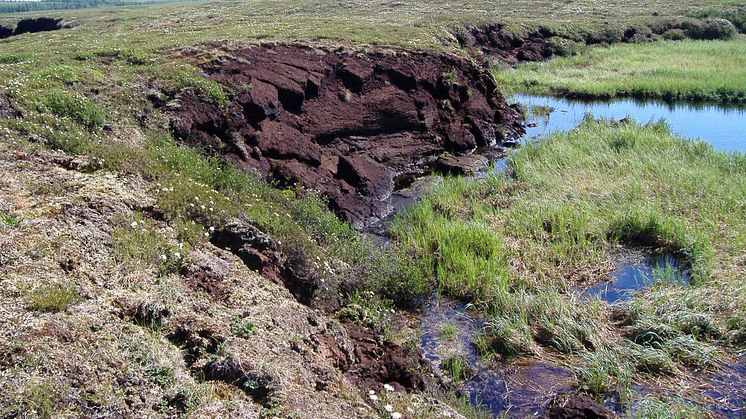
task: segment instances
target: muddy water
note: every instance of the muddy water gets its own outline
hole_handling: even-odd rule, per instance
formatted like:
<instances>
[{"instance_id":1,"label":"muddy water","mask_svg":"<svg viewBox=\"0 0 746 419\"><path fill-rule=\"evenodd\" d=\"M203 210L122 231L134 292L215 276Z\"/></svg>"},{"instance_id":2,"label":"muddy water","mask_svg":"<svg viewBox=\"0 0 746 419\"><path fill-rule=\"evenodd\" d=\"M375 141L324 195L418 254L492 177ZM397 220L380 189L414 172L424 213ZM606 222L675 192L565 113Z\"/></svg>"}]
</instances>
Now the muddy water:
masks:
<instances>
[{"instance_id":1,"label":"muddy water","mask_svg":"<svg viewBox=\"0 0 746 419\"><path fill-rule=\"evenodd\" d=\"M668 254L657 254L648 249L625 249L614 252L611 256L617 268L609 274L610 281L596 284L583 290L583 294L593 297L597 297L611 304L629 299L638 291L655 284L663 284L675 286L687 285L691 279L689 274L676 258Z\"/></svg>"},{"instance_id":2,"label":"muddy water","mask_svg":"<svg viewBox=\"0 0 746 419\"><path fill-rule=\"evenodd\" d=\"M511 363L489 364L480 358L472 343L482 329L481 319L468 305L443 297L434 296L423 309L422 318L422 335L420 345L426 357L441 375L448 376L442 365L444 361L451 357L457 356L465 363L468 371L462 385L472 403L489 411L496 416L506 414L516 417L528 417L541 414L549 402L558 394L574 391L574 377L570 370L536 361L524 359Z\"/></svg>"},{"instance_id":3,"label":"muddy water","mask_svg":"<svg viewBox=\"0 0 746 419\"><path fill-rule=\"evenodd\" d=\"M625 99L602 101L582 101L544 96L516 95L511 99L524 105L529 112L529 123L525 139L540 138L552 132L573 130L581 121L588 112L597 118L620 120L628 116L640 123L665 119L675 134L688 138L704 140L720 151L737 151L746 152L746 107L727 107L711 105L696 106L691 104L680 104L672 105L660 102ZM531 109L537 106L553 109L548 115L531 115Z\"/></svg>"}]
</instances>

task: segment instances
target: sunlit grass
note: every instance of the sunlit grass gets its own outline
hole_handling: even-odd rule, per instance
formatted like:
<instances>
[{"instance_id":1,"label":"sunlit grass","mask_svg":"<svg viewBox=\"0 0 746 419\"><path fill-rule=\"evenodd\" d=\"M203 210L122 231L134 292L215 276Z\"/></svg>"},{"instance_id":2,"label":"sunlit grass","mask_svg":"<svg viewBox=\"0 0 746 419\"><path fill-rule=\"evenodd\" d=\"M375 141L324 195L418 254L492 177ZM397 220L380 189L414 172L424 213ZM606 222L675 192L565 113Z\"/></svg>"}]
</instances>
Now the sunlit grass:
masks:
<instances>
[{"instance_id":1,"label":"sunlit grass","mask_svg":"<svg viewBox=\"0 0 746 419\"><path fill-rule=\"evenodd\" d=\"M395 237L433 268L423 270L421 280L447 295L472 301L483 308L484 331L476 343L481 352L507 356L540 355L550 351L577 356L579 381L584 390L597 395L613 390L626 391L633 374L674 375L683 366L709 366L718 355L711 345L732 345L742 335L744 324L733 320L743 313L746 297L740 279L743 272L738 262L745 246L746 204L746 155L715 152L709 145L672 136L665 124L614 123L589 119L573 132L555 134L544 140L518 149L508 158L513 177L494 176L481 180L449 178L426 195L422 203L401 216L393 229ZM619 244L652 246L680 256L694 283L682 288L680 279L665 270L655 272L653 285L631 301L614 308L615 317L626 319L624 329L616 329L608 322L609 308L598 300L587 300L573 292L572 284L601 279L610 268L607 251ZM457 240L448 233L459 232Z\"/></svg>"},{"instance_id":2,"label":"sunlit grass","mask_svg":"<svg viewBox=\"0 0 746 419\"><path fill-rule=\"evenodd\" d=\"M674 100L697 100L741 103L746 102L746 35L731 41L677 41L648 44L619 44L604 48L593 48L577 56L560 58L544 63L525 63L516 70L498 70L494 73L498 81L514 89L533 93L602 98L620 96Z\"/></svg>"}]
</instances>

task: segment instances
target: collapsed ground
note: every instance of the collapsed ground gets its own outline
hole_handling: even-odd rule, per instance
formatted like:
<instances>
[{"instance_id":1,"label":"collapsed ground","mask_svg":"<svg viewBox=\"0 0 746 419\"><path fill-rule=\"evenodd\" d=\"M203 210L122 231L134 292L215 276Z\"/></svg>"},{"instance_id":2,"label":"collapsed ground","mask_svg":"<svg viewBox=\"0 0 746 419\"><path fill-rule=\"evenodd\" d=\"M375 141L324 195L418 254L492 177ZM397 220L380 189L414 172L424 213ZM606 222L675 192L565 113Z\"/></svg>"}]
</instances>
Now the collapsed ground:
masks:
<instances>
[{"instance_id":1,"label":"collapsed ground","mask_svg":"<svg viewBox=\"0 0 746 419\"><path fill-rule=\"evenodd\" d=\"M493 145L519 132L517 110L507 106L485 71L461 58L390 50L369 53L280 46L253 49L220 44L175 53L166 60L143 50L82 51L72 48L61 62L16 76L17 69L32 66L37 57L16 49L5 72L12 81L0 106L9 151L4 172L15 174L4 188L5 272L12 285L7 288L6 331L22 327L29 333L5 341L6 382L13 382L2 395L8 414L33 410L123 414L149 408L155 412L207 415L252 412L256 415L387 415L385 405L413 417L452 411L437 398L464 409L464 403L438 393L448 388L428 380L427 365L419 365L416 352L385 328L394 299L401 307L413 304L432 287L430 252L372 249L348 226L337 221L305 186L327 195L336 211L360 226L386 213L386 198L397 186L397 175L425 173L439 154L468 152L478 145ZM495 318L494 349L529 353L546 351L553 339L533 340L518 314L515 319ZM78 360L53 355L96 338L101 329L118 338L98 348L121 367L105 371L84 369L100 354L86 351ZM628 358L597 351L587 370L593 380L609 365L619 367L616 377L623 386L629 372ZM255 169L282 188L281 193L213 159L206 158L176 144L168 134L243 169ZM492 304L489 281L471 290L454 283L451 295ZM507 37L516 58L538 48L544 58L553 55L544 42ZM52 243L50 250L29 232L56 232L72 222L71 242ZM742 330L737 321L725 328L729 313L714 320L715 344ZM447 202L435 207L456 219L472 217L467 208ZM563 293L531 295L531 289L519 289L522 297L553 301L562 308ZM283 131L303 140L293 147L276 139ZM101 383L101 388L83 389L76 373ZM656 367L679 368L649 350ZM251 65L282 62L270 75ZM91 236L112 247L84 249ZM567 208L550 214L551 219L564 226ZM88 158L50 156L47 147ZM48 278L32 277L39 265L49 267ZM45 373L38 359L60 359L51 366ZM384 158L403 142L397 160ZM75 189L103 181L101 190ZM462 275L461 266L451 266L450 277ZM500 207L500 193L485 195ZM349 106L359 106L355 113L336 114ZM305 409L311 399L319 406L316 412ZM570 243L582 235L583 230L571 231ZM603 240L588 240L594 252ZM394 384L395 392L385 391L382 383ZM374 127L397 127L384 134ZM247 271L245 266L262 273L263 279ZM33 331L50 329L43 339ZM368 328L391 338L379 339ZM597 395L610 389L593 388ZM132 339L133 345L114 345ZM367 397L372 388L378 400Z\"/></svg>"}]
</instances>

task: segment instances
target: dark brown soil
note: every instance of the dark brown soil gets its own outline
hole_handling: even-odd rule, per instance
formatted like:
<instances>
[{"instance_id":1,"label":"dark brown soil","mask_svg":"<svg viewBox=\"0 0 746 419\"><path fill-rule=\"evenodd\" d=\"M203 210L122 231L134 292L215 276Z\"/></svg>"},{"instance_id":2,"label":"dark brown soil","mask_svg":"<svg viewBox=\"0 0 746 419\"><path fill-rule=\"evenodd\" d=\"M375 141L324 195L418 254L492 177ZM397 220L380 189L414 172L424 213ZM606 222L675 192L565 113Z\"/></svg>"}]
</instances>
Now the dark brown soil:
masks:
<instances>
[{"instance_id":1,"label":"dark brown soil","mask_svg":"<svg viewBox=\"0 0 746 419\"><path fill-rule=\"evenodd\" d=\"M0 95L0 118L20 118L23 114L5 97Z\"/></svg>"},{"instance_id":2,"label":"dark brown soil","mask_svg":"<svg viewBox=\"0 0 746 419\"><path fill-rule=\"evenodd\" d=\"M559 397L552 402L548 409L547 417L551 419L607 419L616 418L615 414L597 402L587 397L579 395L570 395Z\"/></svg>"},{"instance_id":3,"label":"dark brown soil","mask_svg":"<svg viewBox=\"0 0 746 419\"><path fill-rule=\"evenodd\" d=\"M503 25L495 23L496 24L487 24L480 27L472 26L467 26L464 31L456 34L457 39L462 47L471 50L476 51L510 65L514 65L520 62L531 61L540 61L550 58L554 55L548 41L549 36L545 31L537 30L531 31L521 36L505 31Z\"/></svg>"},{"instance_id":4,"label":"dark brown soil","mask_svg":"<svg viewBox=\"0 0 746 419\"><path fill-rule=\"evenodd\" d=\"M63 22L62 18L39 17L37 18L26 18L19 20L14 28L4 26L0 24L0 39L7 38L11 36L29 33L52 31L67 27Z\"/></svg>"},{"instance_id":5,"label":"dark brown soil","mask_svg":"<svg viewBox=\"0 0 746 419\"><path fill-rule=\"evenodd\" d=\"M434 388L439 385L430 373L432 372L428 363L423 359L420 349L408 349L389 341L377 335L370 329L346 320L338 330L338 334L330 333L318 334L310 337L310 343L316 352L322 355L329 363L345 373L363 391L370 389L382 390L383 384L389 384L397 388L421 391Z\"/></svg>"},{"instance_id":6,"label":"dark brown soil","mask_svg":"<svg viewBox=\"0 0 746 419\"><path fill-rule=\"evenodd\" d=\"M276 45L231 50L201 66L205 72L233 92L227 110L187 90L181 92L167 105L175 134L186 143L223 158L245 171L255 171L265 178L285 184L299 183L320 192L329 199L332 208L358 228L374 222L392 210L389 200L397 176L404 173L422 173L428 171L432 162L442 153L469 154L479 147L494 147L523 133L519 108L507 104L488 72L466 59L445 54L394 51L352 52L343 50L323 51L302 46ZM194 52L194 60L205 61Z\"/></svg>"}]
</instances>

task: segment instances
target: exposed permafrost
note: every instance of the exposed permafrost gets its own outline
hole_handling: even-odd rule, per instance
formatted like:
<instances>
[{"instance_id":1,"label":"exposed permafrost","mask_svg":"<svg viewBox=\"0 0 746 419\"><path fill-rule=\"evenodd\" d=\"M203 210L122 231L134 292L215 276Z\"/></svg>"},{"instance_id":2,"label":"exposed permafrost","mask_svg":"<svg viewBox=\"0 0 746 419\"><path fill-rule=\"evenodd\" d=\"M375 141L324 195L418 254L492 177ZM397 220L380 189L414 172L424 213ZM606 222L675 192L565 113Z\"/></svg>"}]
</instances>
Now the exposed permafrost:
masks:
<instances>
[{"instance_id":1,"label":"exposed permafrost","mask_svg":"<svg viewBox=\"0 0 746 419\"><path fill-rule=\"evenodd\" d=\"M168 105L175 134L186 143L222 157L243 170L257 172L265 178L287 184L299 183L320 192L329 199L331 207L354 225L360 227L375 221L392 210L390 199L398 174L427 172L437 157L445 152L467 155L479 147L493 147L523 134L522 117L518 106L508 105L488 72L466 59L446 54L391 51L356 52L339 50L327 51L300 46L280 45L231 50L201 66L208 75L233 92L227 110L189 91L182 92Z\"/></svg>"}]
</instances>

